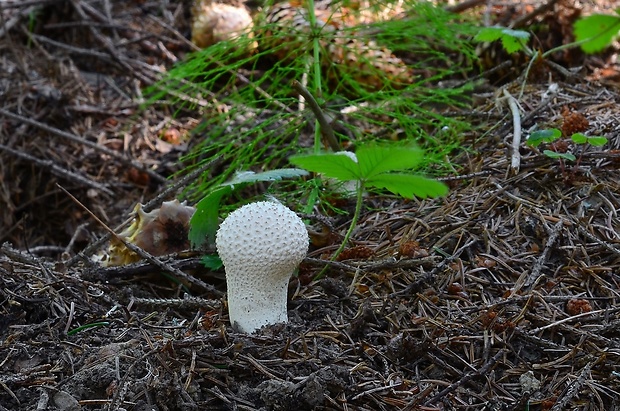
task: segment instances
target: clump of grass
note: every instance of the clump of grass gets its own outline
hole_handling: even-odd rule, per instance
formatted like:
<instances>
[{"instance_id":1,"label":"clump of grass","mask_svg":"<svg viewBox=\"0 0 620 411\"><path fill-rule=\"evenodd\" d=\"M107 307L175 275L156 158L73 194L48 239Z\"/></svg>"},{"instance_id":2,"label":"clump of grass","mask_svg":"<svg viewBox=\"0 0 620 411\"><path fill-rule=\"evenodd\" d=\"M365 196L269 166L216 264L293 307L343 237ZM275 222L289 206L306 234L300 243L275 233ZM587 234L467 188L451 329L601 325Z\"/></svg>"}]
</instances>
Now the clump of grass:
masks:
<instances>
[{"instance_id":1,"label":"clump of grass","mask_svg":"<svg viewBox=\"0 0 620 411\"><path fill-rule=\"evenodd\" d=\"M187 196L200 199L211 189L231 178L237 170L263 171L285 166L287 157L311 146L319 149L315 119L307 108L299 112L299 98L291 86L291 80L304 81L318 100L327 117L332 119L337 138L343 145L371 140L405 140L418 145L427 152L424 163L444 162L447 154L458 146L459 134L469 126L465 121L444 116L436 109L467 104L463 97L468 86L442 88L438 85L441 80L460 78L472 67L475 56L468 39L474 32L473 26L429 3L407 0L405 6L407 17L341 30L312 30L294 45L296 59L276 59L273 50L263 48L249 57L243 53L247 48L242 43L256 40L242 37L234 43L221 43L190 55L186 60L175 67L151 91L149 105L165 99L178 110L187 109L196 111L203 119L193 134L193 150L183 158L187 172L204 163L217 159L224 166L188 187ZM413 76L408 84L393 84L387 76L378 70L374 73L384 86L371 88L357 80L351 70L341 70L329 61L328 50L330 44L343 38L366 39L395 52L410 68ZM258 35L258 42L286 49L289 36L270 27L257 27L257 32L274 31L267 43Z\"/></svg>"}]
</instances>

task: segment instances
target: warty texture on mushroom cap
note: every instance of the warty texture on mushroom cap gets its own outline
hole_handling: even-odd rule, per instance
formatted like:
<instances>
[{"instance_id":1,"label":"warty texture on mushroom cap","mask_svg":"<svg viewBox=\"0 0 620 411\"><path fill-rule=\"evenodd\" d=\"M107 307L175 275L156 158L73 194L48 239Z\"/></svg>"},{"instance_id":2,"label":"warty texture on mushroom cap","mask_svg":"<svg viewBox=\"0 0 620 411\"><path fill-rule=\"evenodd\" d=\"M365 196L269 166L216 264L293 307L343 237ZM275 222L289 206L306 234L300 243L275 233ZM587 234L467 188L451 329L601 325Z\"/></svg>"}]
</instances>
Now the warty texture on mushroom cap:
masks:
<instances>
[{"instance_id":1,"label":"warty texture on mushroom cap","mask_svg":"<svg viewBox=\"0 0 620 411\"><path fill-rule=\"evenodd\" d=\"M288 282L294 270L307 254L309 243L309 237L304 223L294 212L277 202L263 201L246 205L232 212L220 226L216 236L216 244L219 255L225 267L228 293L229 313L231 323L242 332L251 332L264 325L287 321L286 304Z\"/></svg>"},{"instance_id":2,"label":"warty texture on mushroom cap","mask_svg":"<svg viewBox=\"0 0 620 411\"><path fill-rule=\"evenodd\" d=\"M220 226L216 238L216 243L219 255L227 269L238 266L247 270L250 266L254 269L268 269L273 272L286 272L290 275L307 253L309 242L306 228L302 220L292 211L278 202L264 201L248 204L236 210L229 215Z\"/></svg>"}]
</instances>

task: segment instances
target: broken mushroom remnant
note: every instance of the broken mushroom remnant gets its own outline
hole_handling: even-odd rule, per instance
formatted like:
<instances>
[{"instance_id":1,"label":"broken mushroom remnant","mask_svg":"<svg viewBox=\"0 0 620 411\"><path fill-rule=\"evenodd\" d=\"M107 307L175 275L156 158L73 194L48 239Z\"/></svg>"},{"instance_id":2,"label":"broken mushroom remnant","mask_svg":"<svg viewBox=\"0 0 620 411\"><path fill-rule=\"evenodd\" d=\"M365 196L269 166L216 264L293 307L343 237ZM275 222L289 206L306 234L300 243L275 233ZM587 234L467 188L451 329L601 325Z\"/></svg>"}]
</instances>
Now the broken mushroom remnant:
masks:
<instances>
[{"instance_id":1,"label":"broken mushroom remnant","mask_svg":"<svg viewBox=\"0 0 620 411\"><path fill-rule=\"evenodd\" d=\"M196 209L175 199L162 204L161 208L148 212L144 212L142 204L138 203L133 210L136 214L135 219L130 226L117 235L152 255L159 256L182 251L189 248L188 232L190 220ZM139 261L141 257L128 249L119 239L113 238L110 242L107 259L103 263L108 266L115 266L124 265Z\"/></svg>"}]
</instances>

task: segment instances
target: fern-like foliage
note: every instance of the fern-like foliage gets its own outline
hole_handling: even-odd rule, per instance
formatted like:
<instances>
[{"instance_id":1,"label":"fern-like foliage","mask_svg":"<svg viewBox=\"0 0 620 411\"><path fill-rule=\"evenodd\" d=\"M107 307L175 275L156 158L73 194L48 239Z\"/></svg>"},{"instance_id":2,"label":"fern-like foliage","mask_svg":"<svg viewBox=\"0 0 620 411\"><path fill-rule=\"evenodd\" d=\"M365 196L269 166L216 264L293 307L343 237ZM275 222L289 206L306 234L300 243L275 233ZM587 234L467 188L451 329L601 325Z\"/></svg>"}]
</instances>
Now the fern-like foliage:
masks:
<instances>
[{"instance_id":1,"label":"fern-like foliage","mask_svg":"<svg viewBox=\"0 0 620 411\"><path fill-rule=\"evenodd\" d=\"M468 104L464 94L468 86L442 87L440 81L462 77L472 66L476 56L469 40L476 30L472 25L429 3L405 0L402 15L335 29L326 26L294 33L296 38L256 16L255 38L242 37L232 42L223 42L193 54L170 71L164 79L151 89L149 105L165 100L179 110L194 110L203 119L193 134L193 149L184 159L188 171L205 162L216 160L221 164L217 171L189 187L188 194L197 200L240 170L262 171L284 166L288 156L315 145L315 116L306 108L299 110L300 100L290 85L292 80L305 82L332 123L340 142L396 139L418 144L427 154L424 160L428 164L444 157L458 145L460 132L469 126L466 121L443 116L438 109ZM405 64L410 75L407 81L397 81L371 59L388 49ZM379 12L394 4L387 2L368 2ZM334 14L346 9L335 0L331 6ZM356 49L362 41L371 51L360 54ZM249 55L247 51L255 40L260 47ZM361 15L369 15L367 10L354 10ZM356 59L361 61L348 67L342 67ZM364 76L373 76L372 83L364 80ZM334 50L342 54L340 59L334 57Z\"/></svg>"}]
</instances>

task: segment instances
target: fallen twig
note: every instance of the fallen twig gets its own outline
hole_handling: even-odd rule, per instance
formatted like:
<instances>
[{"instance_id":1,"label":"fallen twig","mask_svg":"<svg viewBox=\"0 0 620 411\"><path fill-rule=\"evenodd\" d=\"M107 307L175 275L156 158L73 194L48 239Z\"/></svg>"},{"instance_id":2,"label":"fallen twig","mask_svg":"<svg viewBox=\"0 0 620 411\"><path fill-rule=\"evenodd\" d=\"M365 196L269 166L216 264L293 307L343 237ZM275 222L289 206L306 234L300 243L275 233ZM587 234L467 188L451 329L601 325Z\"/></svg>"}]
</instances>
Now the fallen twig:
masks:
<instances>
[{"instance_id":1,"label":"fallen twig","mask_svg":"<svg viewBox=\"0 0 620 411\"><path fill-rule=\"evenodd\" d=\"M551 411L558 411L567 409L568 404L579 392L579 391L584 384L586 380L590 375L592 363L587 363L582 369L578 377L571 383L567 384L567 387L563 393L559 397L551 409Z\"/></svg>"},{"instance_id":2,"label":"fallen twig","mask_svg":"<svg viewBox=\"0 0 620 411\"><path fill-rule=\"evenodd\" d=\"M520 166L520 152L519 150L521 142L521 136L522 132L521 127L521 119L518 104L515 98L504 88L503 93L506 99L512 114L513 120L513 137L511 159L511 167L510 172L513 176L518 173Z\"/></svg>"},{"instance_id":3,"label":"fallen twig","mask_svg":"<svg viewBox=\"0 0 620 411\"><path fill-rule=\"evenodd\" d=\"M464 384L468 381L477 376L483 375L490 371L496 362L504 355L506 351L504 349L500 349L487 363L478 370L467 374L460 379L456 382L451 384L426 401L424 402L425 407L434 403L438 400L444 397L448 394Z\"/></svg>"}]
</instances>

